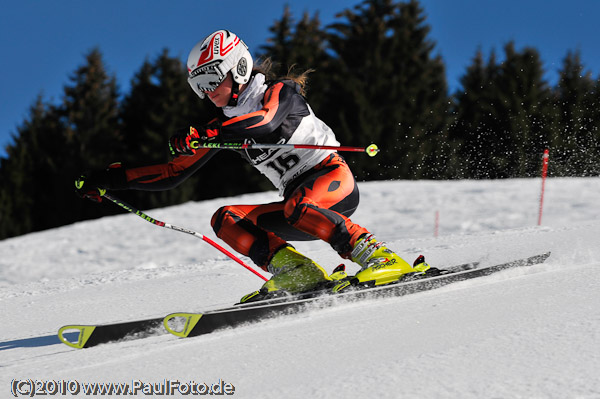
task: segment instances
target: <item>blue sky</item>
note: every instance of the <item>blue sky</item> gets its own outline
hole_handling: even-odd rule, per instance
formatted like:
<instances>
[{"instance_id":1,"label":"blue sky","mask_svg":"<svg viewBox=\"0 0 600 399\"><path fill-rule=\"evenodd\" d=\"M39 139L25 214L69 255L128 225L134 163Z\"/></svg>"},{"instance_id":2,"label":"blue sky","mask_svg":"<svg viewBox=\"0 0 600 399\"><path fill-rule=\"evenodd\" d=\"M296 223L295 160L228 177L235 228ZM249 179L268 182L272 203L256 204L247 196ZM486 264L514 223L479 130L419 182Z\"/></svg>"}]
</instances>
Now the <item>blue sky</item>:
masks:
<instances>
[{"instance_id":1,"label":"blue sky","mask_svg":"<svg viewBox=\"0 0 600 399\"><path fill-rule=\"evenodd\" d=\"M0 47L2 58L0 65L0 156L5 156L5 147L29 113L29 108L40 93L46 102L61 103L64 85L69 84L69 77L84 62L84 54L96 46L102 51L108 71L116 76L122 92L128 91L130 80L146 58L153 59L166 47L172 55L186 59L188 52L198 40L217 29L227 28L239 35L253 50L264 44L269 34L268 29L283 13L285 1L265 0L252 1L184 0L165 1L117 0L90 1L86 0L2 0L0 16ZM503 45L513 39L518 49L528 46L537 47L544 63L548 82L554 84L563 59L568 50L581 50L583 64L596 78L600 73L600 45L598 41L597 19L600 14L600 1L595 0L432 0L420 0L432 30L430 37L436 44L436 52L441 55L446 65L448 82L453 91L459 87L459 80L479 47L488 55L493 48L501 56ZM289 0L293 15L299 19L306 10L312 15L317 11L324 26L334 21L336 13L359 4L360 0Z\"/></svg>"}]
</instances>

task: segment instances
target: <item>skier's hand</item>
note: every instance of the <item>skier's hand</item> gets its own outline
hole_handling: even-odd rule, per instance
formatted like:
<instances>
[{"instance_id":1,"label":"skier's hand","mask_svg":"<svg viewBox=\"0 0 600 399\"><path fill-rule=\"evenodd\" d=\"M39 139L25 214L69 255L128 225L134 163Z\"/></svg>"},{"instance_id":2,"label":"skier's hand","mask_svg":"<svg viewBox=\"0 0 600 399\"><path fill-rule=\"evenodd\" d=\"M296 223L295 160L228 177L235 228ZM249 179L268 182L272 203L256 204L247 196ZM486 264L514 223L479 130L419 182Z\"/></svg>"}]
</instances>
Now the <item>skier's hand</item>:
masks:
<instances>
[{"instance_id":1,"label":"skier's hand","mask_svg":"<svg viewBox=\"0 0 600 399\"><path fill-rule=\"evenodd\" d=\"M183 130L176 133L169 139L169 145L170 151L173 156L180 155L194 155L196 151L201 145L220 141L220 123L216 120L205 126L197 129L192 126L190 126L188 130Z\"/></svg>"},{"instance_id":2,"label":"skier's hand","mask_svg":"<svg viewBox=\"0 0 600 399\"><path fill-rule=\"evenodd\" d=\"M182 155L195 155L196 149L192 148L190 144L192 141L196 141L200 139L200 135L196 128L191 126L186 130L180 130L170 137L169 142L169 147L170 151L173 156Z\"/></svg>"},{"instance_id":3,"label":"skier's hand","mask_svg":"<svg viewBox=\"0 0 600 399\"><path fill-rule=\"evenodd\" d=\"M102 197L106 192L107 189L113 189L118 190L127 188L125 170L120 163L114 163L104 170L85 173L75 179L76 194L85 199L89 199L95 202L102 202Z\"/></svg>"},{"instance_id":4,"label":"skier's hand","mask_svg":"<svg viewBox=\"0 0 600 399\"><path fill-rule=\"evenodd\" d=\"M87 199L91 200L98 203L102 202L102 196L105 194L106 190L97 186L93 183L89 181L92 180L85 175L81 175L80 177L75 180L76 193L80 198Z\"/></svg>"}]
</instances>

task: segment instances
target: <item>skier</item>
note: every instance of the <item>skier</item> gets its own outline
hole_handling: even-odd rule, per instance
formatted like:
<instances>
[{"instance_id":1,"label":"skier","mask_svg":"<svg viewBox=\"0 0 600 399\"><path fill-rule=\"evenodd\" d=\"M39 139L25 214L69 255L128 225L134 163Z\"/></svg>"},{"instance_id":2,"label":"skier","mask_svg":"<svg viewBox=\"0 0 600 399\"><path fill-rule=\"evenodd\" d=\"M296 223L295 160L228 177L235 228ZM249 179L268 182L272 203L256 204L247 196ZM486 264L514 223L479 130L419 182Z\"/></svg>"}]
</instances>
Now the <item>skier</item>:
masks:
<instances>
[{"instance_id":1,"label":"skier","mask_svg":"<svg viewBox=\"0 0 600 399\"><path fill-rule=\"evenodd\" d=\"M288 241L318 239L325 241L342 257L358 263L362 268L355 276L359 282L380 285L395 281L408 273L424 273L430 268L421 256L412 266L374 237L368 230L349 219L359 204L358 188L352 173L343 158L333 150L278 149L249 149L237 151L276 186L284 200L268 204L223 206L212 216L211 224L217 236L238 252L251 258L254 263L274 275L260 289L242 298L242 302L260 300L286 293L298 293L325 287L336 290L348 284L338 286L321 266L295 249ZM190 52L187 63L190 86L201 99L208 98L224 115L203 126L193 127L174 134L169 141L169 148L175 158L167 164L127 169L116 163L106 169L81 176L76 182L78 195L100 202L102 189L115 190L132 189L153 191L169 189L179 184L205 164L219 149L195 148L194 142L279 143L339 145L332 130L315 115L303 96L307 73L268 81L270 65L268 60L256 67L244 41L228 30L218 30L197 43Z\"/></svg>"}]
</instances>

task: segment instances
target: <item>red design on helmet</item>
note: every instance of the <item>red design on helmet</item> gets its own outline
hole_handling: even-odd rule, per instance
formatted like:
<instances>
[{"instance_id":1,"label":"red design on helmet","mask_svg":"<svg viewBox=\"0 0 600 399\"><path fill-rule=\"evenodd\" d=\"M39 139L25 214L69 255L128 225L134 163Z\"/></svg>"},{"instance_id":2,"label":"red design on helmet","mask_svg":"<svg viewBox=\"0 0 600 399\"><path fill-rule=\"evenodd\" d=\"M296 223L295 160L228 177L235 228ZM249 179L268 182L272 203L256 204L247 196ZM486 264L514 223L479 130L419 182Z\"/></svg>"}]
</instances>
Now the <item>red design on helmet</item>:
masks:
<instances>
[{"instance_id":1,"label":"red design on helmet","mask_svg":"<svg viewBox=\"0 0 600 399\"><path fill-rule=\"evenodd\" d=\"M232 72L233 80L239 84L244 84L249 82L253 65L253 61L246 45L238 36L228 30L220 30L213 33L195 45L188 57L187 67L189 72L188 83L200 98L204 98L204 91L213 91L226 77L228 72Z\"/></svg>"}]
</instances>

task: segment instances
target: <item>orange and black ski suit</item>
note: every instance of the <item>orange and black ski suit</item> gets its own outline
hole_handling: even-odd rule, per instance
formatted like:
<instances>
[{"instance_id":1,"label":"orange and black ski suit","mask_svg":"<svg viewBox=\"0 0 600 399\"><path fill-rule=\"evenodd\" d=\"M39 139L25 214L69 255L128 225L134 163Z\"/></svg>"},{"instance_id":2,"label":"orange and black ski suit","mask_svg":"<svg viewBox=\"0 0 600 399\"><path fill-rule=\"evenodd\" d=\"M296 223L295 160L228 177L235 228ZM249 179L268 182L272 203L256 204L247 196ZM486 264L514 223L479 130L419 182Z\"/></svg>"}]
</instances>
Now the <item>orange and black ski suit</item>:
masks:
<instances>
[{"instance_id":1,"label":"orange and black ski suit","mask_svg":"<svg viewBox=\"0 0 600 399\"><path fill-rule=\"evenodd\" d=\"M306 170L302 170L280 186L283 196L282 201L267 204L249 205L229 205L218 209L212 218L211 223L216 235L238 252L249 257L259 266L265 270L275 252L289 241L320 239L327 242L344 258L348 258L355 241L368 230L350 221L349 217L359 204L359 191L353 175L344 159L337 152L323 151L323 158ZM315 117L293 82L285 81L268 83L264 96L260 98L262 108L255 112L223 120L221 124L221 134L224 141L252 141L264 143L285 142L310 121L303 123L303 118ZM177 156L170 163L126 170L127 188L152 191L169 189L180 183L200 168L219 149L200 149L192 156ZM294 165L302 163L302 158L311 151L288 153L268 152L261 150L239 150L240 154L255 166L259 163L265 165L279 155L283 160L295 160Z\"/></svg>"}]
</instances>

